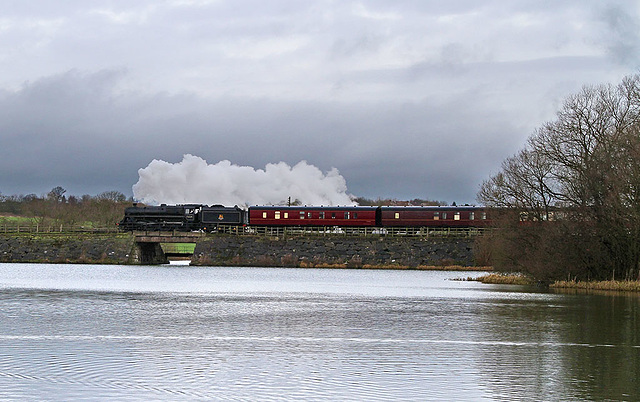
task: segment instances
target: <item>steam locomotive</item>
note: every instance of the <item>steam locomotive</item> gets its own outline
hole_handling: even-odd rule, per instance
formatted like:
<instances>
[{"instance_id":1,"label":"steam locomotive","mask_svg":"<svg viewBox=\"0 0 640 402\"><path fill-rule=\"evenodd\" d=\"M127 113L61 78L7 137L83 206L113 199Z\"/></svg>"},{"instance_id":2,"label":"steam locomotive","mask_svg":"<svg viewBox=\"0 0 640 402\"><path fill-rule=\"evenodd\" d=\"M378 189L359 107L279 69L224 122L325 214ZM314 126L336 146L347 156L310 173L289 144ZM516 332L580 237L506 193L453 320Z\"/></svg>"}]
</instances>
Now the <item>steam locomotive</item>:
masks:
<instances>
[{"instance_id":1,"label":"steam locomotive","mask_svg":"<svg viewBox=\"0 0 640 402\"><path fill-rule=\"evenodd\" d=\"M138 206L126 207L124 217L117 225L124 231L195 231L216 232L222 225L235 226L328 226L351 227L484 227L489 225L490 220L484 207L468 206L360 206L252 206L247 209L218 205L184 204L180 205Z\"/></svg>"}]
</instances>

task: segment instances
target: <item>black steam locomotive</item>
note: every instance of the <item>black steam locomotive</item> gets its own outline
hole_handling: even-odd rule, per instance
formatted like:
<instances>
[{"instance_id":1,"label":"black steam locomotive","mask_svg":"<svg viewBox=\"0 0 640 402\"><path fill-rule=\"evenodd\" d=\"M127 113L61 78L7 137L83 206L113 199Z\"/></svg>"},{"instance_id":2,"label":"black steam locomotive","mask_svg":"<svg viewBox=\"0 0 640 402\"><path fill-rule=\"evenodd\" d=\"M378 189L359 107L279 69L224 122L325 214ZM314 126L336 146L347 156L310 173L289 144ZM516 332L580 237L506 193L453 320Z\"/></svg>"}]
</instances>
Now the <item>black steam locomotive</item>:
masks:
<instances>
[{"instance_id":1,"label":"black steam locomotive","mask_svg":"<svg viewBox=\"0 0 640 402\"><path fill-rule=\"evenodd\" d=\"M139 206L135 205L125 209L125 216L118 224L123 231L195 231L216 232L220 226L328 226L351 227L485 227L491 222L484 207L470 206L419 206L413 207L383 206L379 207L359 206L252 206L245 210L237 206L231 207L216 205L211 206L196 204L148 206Z\"/></svg>"},{"instance_id":2,"label":"black steam locomotive","mask_svg":"<svg viewBox=\"0 0 640 402\"><path fill-rule=\"evenodd\" d=\"M247 212L239 207L227 207L220 205L214 205L210 206L195 204L148 206L139 206L135 206L126 208L124 217L118 224L119 228L124 231L142 230L147 231L203 231L214 230L220 225L243 225L247 223Z\"/></svg>"}]
</instances>

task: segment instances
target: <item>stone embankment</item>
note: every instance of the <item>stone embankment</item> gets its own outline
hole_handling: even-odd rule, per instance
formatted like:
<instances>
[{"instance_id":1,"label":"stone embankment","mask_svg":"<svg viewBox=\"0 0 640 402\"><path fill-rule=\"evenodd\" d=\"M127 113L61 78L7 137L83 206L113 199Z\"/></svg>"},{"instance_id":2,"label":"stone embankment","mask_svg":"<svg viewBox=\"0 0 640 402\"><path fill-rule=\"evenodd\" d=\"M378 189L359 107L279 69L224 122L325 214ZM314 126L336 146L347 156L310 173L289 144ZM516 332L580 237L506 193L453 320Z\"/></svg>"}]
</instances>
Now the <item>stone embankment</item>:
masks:
<instances>
[{"instance_id":1,"label":"stone embankment","mask_svg":"<svg viewBox=\"0 0 640 402\"><path fill-rule=\"evenodd\" d=\"M343 266L351 268L372 267L400 267L417 268L421 266L446 265L459 265L470 266L474 265L474 240L470 238L358 237L299 237L285 238L219 236L205 238L197 243L192 260L192 265L251 266L308 267L338 267Z\"/></svg>"},{"instance_id":2,"label":"stone embankment","mask_svg":"<svg viewBox=\"0 0 640 402\"><path fill-rule=\"evenodd\" d=\"M0 262L28 262L51 263L83 263L106 264L122 264L133 263L131 256L135 254L134 241L132 236L128 234L110 234L106 235L78 234L69 235L59 234L29 234L23 235L0 236Z\"/></svg>"},{"instance_id":3,"label":"stone embankment","mask_svg":"<svg viewBox=\"0 0 640 402\"><path fill-rule=\"evenodd\" d=\"M357 268L380 267L415 268L438 265L474 266L474 238L358 237L331 236L325 237L302 236L283 238L223 235L198 237L191 264L202 266L262 266L285 267L340 267ZM31 234L0 236L0 262L92 263L97 264L159 264L167 261L158 243L136 243L136 238L130 234L85 234L63 235Z\"/></svg>"}]
</instances>

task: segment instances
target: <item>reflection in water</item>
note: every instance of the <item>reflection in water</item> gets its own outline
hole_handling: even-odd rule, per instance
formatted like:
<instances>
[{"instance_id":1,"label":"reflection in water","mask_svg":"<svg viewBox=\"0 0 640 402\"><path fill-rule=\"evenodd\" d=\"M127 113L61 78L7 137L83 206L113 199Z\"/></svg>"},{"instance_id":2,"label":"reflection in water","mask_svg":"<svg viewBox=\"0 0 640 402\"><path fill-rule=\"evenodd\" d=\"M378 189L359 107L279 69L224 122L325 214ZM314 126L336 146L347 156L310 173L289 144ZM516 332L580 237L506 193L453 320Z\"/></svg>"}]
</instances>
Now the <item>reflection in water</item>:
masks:
<instances>
[{"instance_id":1,"label":"reflection in water","mask_svg":"<svg viewBox=\"0 0 640 402\"><path fill-rule=\"evenodd\" d=\"M505 300L487 305L487 310L479 313L492 319L480 331L499 340L503 336L524 347L490 349L483 351L481 360L486 366L486 378L503 385L517 383L518 387L497 387L503 392L517 400L521 388L530 387L527 393L543 395L550 400L573 398L579 400L636 400L640 395L640 390L635 380L640 372L640 346L638 318L640 299L635 295L586 295L575 296L557 294L552 300L515 303L511 300ZM496 377L496 370L504 374Z\"/></svg>"},{"instance_id":2,"label":"reflection in water","mask_svg":"<svg viewBox=\"0 0 640 402\"><path fill-rule=\"evenodd\" d=\"M635 379L640 378L640 351L637 346L640 342L639 298L621 295L595 295L569 296L581 306L568 308L563 312L563 332L567 338L574 339L594 346L594 347L563 354L563 361L566 372L573 378L577 378L584 382L582 397L604 400L613 395L617 398L628 400L638 400L640 396L640 385Z\"/></svg>"},{"instance_id":3,"label":"reflection in water","mask_svg":"<svg viewBox=\"0 0 640 402\"><path fill-rule=\"evenodd\" d=\"M191 260L187 259L179 259L175 260L170 260L168 265L183 266L189 266L191 262Z\"/></svg>"},{"instance_id":4,"label":"reflection in water","mask_svg":"<svg viewBox=\"0 0 640 402\"><path fill-rule=\"evenodd\" d=\"M0 264L0 396L4 399L118 399L141 400L245 399L258 400L306 399L319 400L580 400L589 399L638 400L640 395L637 384L640 349L638 334L638 297L545 293L522 287L495 286L447 280L461 274L450 272L438 272L172 267L136 267Z\"/></svg>"}]
</instances>

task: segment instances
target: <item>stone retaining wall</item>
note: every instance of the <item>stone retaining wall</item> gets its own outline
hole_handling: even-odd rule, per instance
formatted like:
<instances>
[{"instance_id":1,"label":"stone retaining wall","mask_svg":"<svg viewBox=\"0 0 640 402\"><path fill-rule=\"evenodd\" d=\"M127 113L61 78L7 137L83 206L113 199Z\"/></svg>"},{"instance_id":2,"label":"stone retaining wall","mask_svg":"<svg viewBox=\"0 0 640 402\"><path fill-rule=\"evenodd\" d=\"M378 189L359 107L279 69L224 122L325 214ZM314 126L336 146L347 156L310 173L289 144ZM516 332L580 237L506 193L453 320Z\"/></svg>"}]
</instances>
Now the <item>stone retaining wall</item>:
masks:
<instances>
[{"instance_id":1,"label":"stone retaining wall","mask_svg":"<svg viewBox=\"0 0 640 402\"><path fill-rule=\"evenodd\" d=\"M369 238L347 237L296 237L284 239L280 238L221 236L202 239L197 243L191 265L254 266L277 266L304 267L342 265L349 267L384 266L391 266L395 265L413 268L421 266L438 265L474 265L473 246L475 240L468 238L403 238L373 237Z\"/></svg>"},{"instance_id":2,"label":"stone retaining wall","mask_svg":"<svg viewBox=\"0 0 640 402\"><path fill-rule=\"evenodd\" d=\"M0 236L0 262L35 262L66 263L126 264L131 262L131 253L135 253L133 237L129 235L92 235L86 234L69 236L61 235L40 235Z\"/></svg>"},{"instance_id":3,"label":"stone retaining wall","mask_svg":"<svg viewBox=\"0 0 640 402\"><path fill-rule=\"evenodd\" d=\"M224 235L198 238L191 265L228 266L328 267L341 266L357 268L371 266L404 267L415 268L421 266L444 265L474 266L474 240L469 238L452 238L346 237L337 236L325 237L306 237L278 238ZM166 261L159 247L155 244L158 250L154 258L144 260L143 248L136 245L134 237L128 234L112 235L93 235L85 234L71 236L51 235L0 236L0 262L98 263L107 264L134 264L145 263L158 264Z\"/></svg>"}]
</instances>

